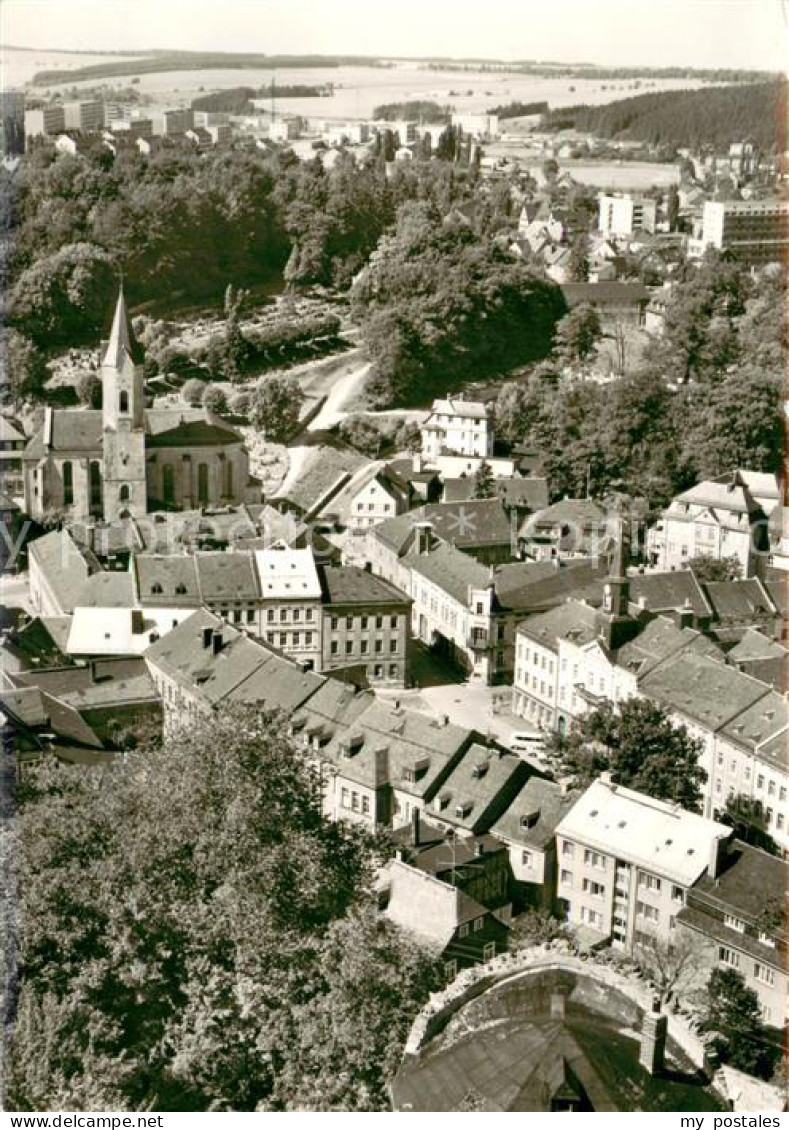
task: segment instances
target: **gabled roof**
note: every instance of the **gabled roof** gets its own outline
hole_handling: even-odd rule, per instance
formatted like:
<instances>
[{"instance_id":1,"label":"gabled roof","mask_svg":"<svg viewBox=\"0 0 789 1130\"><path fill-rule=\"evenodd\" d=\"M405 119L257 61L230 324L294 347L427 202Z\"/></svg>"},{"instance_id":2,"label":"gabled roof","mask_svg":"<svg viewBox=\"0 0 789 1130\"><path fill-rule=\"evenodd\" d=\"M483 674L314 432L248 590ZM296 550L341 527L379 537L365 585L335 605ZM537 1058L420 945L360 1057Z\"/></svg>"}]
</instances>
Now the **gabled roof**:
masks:
<instances>
[{"instance_id":1,"label":"gabled roof","mask_svg":"<svg viewBox=\"0 0 789 1130\"><path fill-rule=\"evenodd\" d=\"M430 813L436 818L473 833L486 831L489 825L499 817L509 801L533 772L532 768L515 754L499 752L478 744L472 744L442 783L430 807Z\"/></svg>"},{"instance_id":2,"label":"gabled roof","mask_svg":"<svg viewBox=\"0 0 789 1130\"><path fill-rule=\"evenodd\" d=\"M775 617L777 612L761 583L757 578L738 580L706 583L704 587L708 599L713 609L716 620L721 621L750 622Z\"/></svg>"},{"instance_id":3,"label":"gabled roof","mask_svg":"<svg viewBox=\"0 0 789 1130\"><path fill-rule=\"evenodd\" d=\"M709 730L717 731L736 716L772 692L768 686L716 660L686 651L647 674L640 684L642 693L667 707L693 719Z\"/></svg>"},{"instance_id":4,"label":"gabled roof","mask_svg":"<svg viewBox=\"0 0 789 1130\"><path fill-rule=\"evenodd\" d=\"M544 850L553 840L557 826L565 814L573 807L580 795L578 791L566 791L556 782L532 775L517 796L490 829L492 835L505 841Z\"/></svg>"},{"instance_id":5,"label":"gabled roof","mask_svg":"<svg viewBox=\"0 0 789 1130\"><path fill-rule=\"evenodd\" d=\"M29 543L28 552L34 559L63 612L70 613L76 606L78 598L91 573L99 569L98 563L90 552L81 547L72 539L66 529L51 532Z\"/></svg>"},{"instance_id":6,"label":"gabled roof","mask_svg":"<svg viewBox=\"0 0 789 1130\"><path fill-rule=\"evenodd\" d=\"M34 432L22 454L25 460L41 459L50 451L83 453L100 457L102 450L102 432L103 418L101 410L83 409L45 409L51 420L51 434L49 443L45 448L44 439L44 424Z\"/></svg>"},{"instance_id":7,"label":"gabled roof","mask_svg":"<svg viewBox=\"0 0 789 1130\"><path fill-rule=\"evenodd\" d=\"M521 508L535 511L548 506L547 479L535 476L527 477L496 477L494 484L497 497L505 508ZM476 485L473 477L444 479L443 503L467 502L474 499Z\"/></svg>"},{"instance_id":8,"label":"gabled roof","mask_svg":"<svg viewBox=\"0 0 789 1130\"><path fill-rule=\"evenodd\" d=\"M388 867L390 894L385 913L387 918L403 929L415 934L442 950L448 945L460 924L485 915L489 912L463 891L417 868L398 860L393 860Z\"/></svg>"},{"instance_id":9,"label":"gabled roof","mask_svg":"<svg viewBox=\"0 0 789 1130\"><path fill-rule=\"evenodd\" d=\"M488 585L491 571L473 558L451 545L440 544L426 554L410 553L404 559L404 563L414 572L432 581L462 604L467 604L469 586L482 590Z\"/></svg>"},{"instance_id":10,"label":"gabled roof","mask_svg":"<svg viewBox=\"0 0 789 1130\"><path fill-rule=\"evenodd\" d=\"M75 607L132 608L136 604L133 573L117 571L107 572L96 572L86 580L75 600Z\"/></svg>"},{"instance_id":11,"label":"gabled roof","mask_svg":"<svg viewBox=\"0 0 789 1130\"><path fill-rule=\"evenodd\" d=\"M385 606L411 604L410 598L399 589L382 578L358 567L346 565L334 567L322 567L318 569L325 601L329 605L380 605Z\"/></svg>"},{"instance_id":12,"label":"gabled roof","mask_svg":"<svg viewBox=\"0 0 789 1130\"><path fill-rule=\"evenodd\" d=\"M6 443L11 442L17 443L25 441L25 435L16 427L15 422L4 416L0 416L0 442Z\"/></svg>"},{"instance_id":13,"label":"gabled roof","mask_svg":"<svg viewBox=\"0 0 789 1130\"><path fill-rule=\"evenodd\" d=\"M143 351L136 339L126 305L123 290L121 286L118 297L109 338L102 349L101 358L102 365L110 365L119 369L123 364L126 357L136 365L142 364L144 359Z\"/></svg>"},{"instance_id":14,"label":"gabled roof","mask_svg":"<svg viewBox=\"0 0 789 1130\"><path fill-rule=\"evenodd\" d=\"M650 292L642 283L610 282L591 283L583 282L565 283L561 288L568 306L572 307L583 303L594 304L600 303L607 304L619 304L624 302L641 303L645 304L649 301Z\"/></svg>"},{"instance_id":15,"label":"gabled roof","mask_svg":"<svg viewBox=\"0 0 789 1130\"><path fill-rule=\"evenodd\" d=\"M460 397L449 397L434 400L430 416L447 415L460 418L479 419L488 418L491 411L490 407L482 402L476 401L468 401Z\"/></svg>"},{"instance_id":16,"label":"gabled roof","mask_svg":"<svg viewBox=\"0 0 789 1130\"><path fill-rule=\"evenodd\" d=\"M559 640L565 639L578 646L582 646L597 637L599 620L597 611L589 606L578 601L570 600L542 613L530 617L519 624L518 630L520 634L544 646L557 650Z\"/></svg>"}]
</instances>

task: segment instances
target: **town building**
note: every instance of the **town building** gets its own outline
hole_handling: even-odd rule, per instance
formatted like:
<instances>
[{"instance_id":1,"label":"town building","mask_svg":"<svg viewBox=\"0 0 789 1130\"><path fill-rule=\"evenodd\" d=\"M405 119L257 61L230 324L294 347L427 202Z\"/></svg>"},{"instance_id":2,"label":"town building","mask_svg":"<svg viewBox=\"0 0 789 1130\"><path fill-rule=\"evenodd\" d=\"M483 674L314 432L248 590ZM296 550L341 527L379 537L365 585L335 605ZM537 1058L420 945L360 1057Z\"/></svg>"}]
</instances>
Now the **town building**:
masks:
<instances>
[{"instance_id":1,"label":"town building","mask_svg":"<svg viewBox=\"0 0 789 1130\"><path fill-rule=\"evenodd\" d=\"M408 646L410 635L411 600L392 584L362 569L352 566L322 568L318 569L323 596L321 615L321 654L318 670L357 669L362 675L362 681L370 685L405 687L407 683Z\"/></svg>"},{"instance_id":2,"label":"town building","mask_svg":"<svg viewBox=\"0 0 789 1130\"><path fill-rule=\"evenodd\" d=\"M55 136L65 131L66 125L65 109L63 103L51 103L44 106L43 111L43 131L46 135Z\"/></svg>"},{"instance_id":3,"label":"town building","mask_svg":"<svg viewBox=\"0 0 789 1130\"><path fill-rule=\"evenodd\" d=\"M495 436L491 408L481 402L467 401L461 395L434 401L431 412L421 427L422 453L429 460L446 453L465 456L488 457L493 455Z\"/></svg>"},{"instance_id":4,"label":"town building","mask_svg":"<svg viewBox=\"0 0 789 1130\"><path fill-rule=\"evenodd\" d=\"M740 841L735 840L716 875L704 874L687 891L686 903L676 916L679 928L700 942L706 955L708 968L717 967L735 969L741 974L747 987L755 991L761 1004L763 1021L775 1028L782 1028L789 1015L789 963L786 956L789 943L785 914L785 896L789 875L786 862Z\"/></svg>"},{"instance_id":5,"label":"town building","mask_svg":"<svg viewBox=\"0 0 789 1130\"><path fill-rule=\"evenodd\" d=\"M595 556L606 552L610 546L610 535L611 525L609 515L605 507L591 499L575 499L565 498L528 516L521 526L518 535L518 544L525 556L537 561Z\"/></svg>"},{"instance_id":6,"label":"town building","mask_svg":"<svg viewBox=\"0 0 789 1130\"><path fill-rule=\"evenodd\" d=\"M28 548L29 585L30 601L36 612L45 617L61 617L73 613L79 595L89 577L100 569L99 562L91 552L74 540L66 530L56 530L32 541Z\"/></svg>"},{"instance_id":7,"label":"town building","mask_svg":"<svg viewBox=\"0 0 789 1130\"><path fill-rule=\"evenodd\" d=\"M260 634L270 646L275 647L302 663L305 670L319 670L322 664L321 625L323 592L320 579L311 549L292 549L282 541L265 549L255 551L260 590L261 612Z\"/></svg>"},{"instance_id":8,"label":"town building","mask_svg":"<svg viewBox=\"0 0 789 1130\"><path fill-rule=\"evenodd\" d=\"M69 130L78 130L83 133L95 132L101 130L105 124L105 109L104 102L100 100L90 100L86 101L66 103L64 107L65 117L65 128Z\"/></svg>"},{"instance_id":9,"label":"town building","mask_svg":"<svg viewBox=\"0 0 789 1130\"><path fill-rule=\"evenodd\" d=\"M700 240L691 241L689 252L700 256L708 246L731 253L739 263L749 267L758 267L768 263L779 263L784 261L789 245L789 203L782 200L752 200L708 201L704 203Z\"/></svg>"},{"instance_id":10,"label":"town building","mask_svg":"<svg viewBox=\"0 0 789 1130\"><path fill-rule=\"evenodd\" d=\"M499 117L495 114L467 112L452 112L452 125L458 127L464 135L470 135L474 138L481 140L493 140L499 135Z\"/></svg>"},{"instance_id":11,"label":"town building","mask_svg":"<svg viewBox=\"0 0 789 1130\"><path fill-rule=\"evenodd\" d=\"M567 282L560 287L570 310L579 305L589 305L598 310L601 320L605 324L620 322L638 325L643 325L650 300L650 291L642 283L613 281L609 282Z\"/></svg>"},{"instance_id":12,"label":"town building","mask_svg":"<svg viewBox=\"0 0 789 1130\"><path fill-rule=\"evenodd\" d=\"M16 422L4 416L0 416L0 491L14 498L22 498L24 491L24 485L22 469L22 454L27 441L24 434Z\"/></svg>"},{"instance_id":13,"label":"town building","mask_svg":"<svg viewBox=\"0 0 789 1130\"><path fill-rule=\"evenodd\" d=\"M568 922L589 939L608 940L614 948L631 950L637 946L669 945L676 939L677 915L686 902L688 889L705 873L714 882L728 841L733 837L732 828L611 782L610 774L604 774L590 786L556 828L559 874L557 892Z\"/></svg>"},{"instance_id":14,"label":"town building","mask_svg":"<svg viewBox=\"0 0 789 1130\"><path fill-rule=\"evenodd\" d=\"M260 485L250 477L248 456L241 435L219 417L203 409L166 408L146 409L141 349L136 340L122 291L116 306L110 336L101 349L102 410L45 408L43 425L32 435L23 453L25 510L39 520L52 511L62 511L72 520L99 516L112 523L129 516L139 519L150 510L260 501Z\"/></svg>"},{"instance_id":15,"label":"town building","mask_svg":"<svg viewBox=\"0 0 789 1130\"><path fill-rule=\"evenodd\" d=\"M360 531L403 513L409 509L411 493L408 484L391 467L374 465L364 470L360 476L355 476L347 488L347 518L343 524L353 531ZM342 509L341 498L335 498L334 509Z\"/></svg>"},{"instance_id":16,"label":"town building","mask_svg":"<svg viewBox=\"0 0 789 1130\"><path fill-rule=\"evenodd\" d=\"M683 569L696 555L716 558L733 557L739 561L743 577L751 577L768 551L767 523L765 513L749 489L740 472L734 471L725 482L706 480L675 497L648 535L647 550L654 565L661 570Z\"/></svg>"},{"instance_id":17,"label":"town building","mask_svg":"<svg viewBox=\"0 0 789 1130\"><path fill-rule=\"evenodd\" d=\"M11 89L0 90L0 120L2 124L2 130L0 134L0 157L14 157L22 155L25 151L25 97L24 92Z\"/></svg>"},{"instance_id":18,"label":"town building","mask_svg":"<svg viewBox=\"0 0 789 1130\"><path fill-rule=\"evenodd\" d=\"M169 109L164 111L162 117L163 134L167 136L183 134L188 130L194 128L194 111L190 108L183 107Z\"/></svg>"},{"instance_id":19,"label":"town building","mask_svg":"<svg viewBox=\"0 0 789 1130\"><path fill-rule=\"evenodd\" d=\"M657 218L657 201L652 198L627 194L614 194L602 193L598 195L599 209L598 229L604 236L627 237L638 231L655 233Z\"/></svg>"}]
</instances>

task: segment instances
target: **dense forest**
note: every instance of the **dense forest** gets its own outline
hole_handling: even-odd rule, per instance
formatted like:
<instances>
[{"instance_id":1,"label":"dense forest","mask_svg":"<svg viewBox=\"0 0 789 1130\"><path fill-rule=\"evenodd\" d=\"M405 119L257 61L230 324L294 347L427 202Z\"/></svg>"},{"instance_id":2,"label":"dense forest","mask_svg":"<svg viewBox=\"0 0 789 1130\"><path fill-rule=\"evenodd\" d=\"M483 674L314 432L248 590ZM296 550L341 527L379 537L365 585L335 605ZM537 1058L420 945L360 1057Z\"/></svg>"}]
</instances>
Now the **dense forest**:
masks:
<instances>
[{"instance_id":1,"label":"dense forest","mask_svg":"<svg viewBox=\"0 0 789 1130\"><path fill-rule=\"evenodd\" d=\"M644 94L598 106L581 105L554 110L544 118L545 128L557 130L571 128L605 137L638 140L653 144L670 143L677 146L726 148L732 142L749 139L764 150L785 150L787 104L785 78L768 82Z\"/></svg>"},{"instance_id":2,"label":"dense forest","mask_svg":"<svg viewBox=\"0 0 789 1130\"><path fill-rule=\"evenodd\" d=\"M379 914L371 888L380 848L362 828L331 823L322 816L317 778L280 716L235 708L99 771L49 762L25 774L16 818L19 966L7 955L17 1021L4 1046L4 1110L387 1110L386 1086L398 1065L408 1027L429 993L441 985L437 954L404 935Z\"/></svg>"},{"instance_id":3,"label":"dense forest","mask_svg":"<svg viewBox=\"0 0 789 1130\"><path fill-rule=\"evenodd\" d=\"M380 104L373 109L373 119L390 121L401 120L420 120L435 123L447 123L451 120L452 106L448 105L443 105L431 100L410 100L406 101Z\"/></svg>"},{"instance_id":4,"label":"dense forest","mask_svg":"<svg viewBox=\"0 0 789 1130\"><path fill-rule=\"evenodd\" d=\"M526 103L519 101L513 101L507 104L503 104L489 109L487 112L492 115L497 115L500 120L539 114L542 115L549 113L549 106L547 101L539 101Z\"/></svg>"},{"instance_id":5,"label":"dense forest","mask_svg":"<svg viewBox=\"0 0 789 1130\"><path fill-rule=\"evenodd\" d=\"M252 99L267 99L308 98L329 96L332 92L332 85L309 85L305 84L287 85L271 85L258 88L244 86L222 89L193 99L190 107L194 110L238 114L250 112Z\"/></svg>"},{"instance_id":6,"label":"dense forest","mask_svg":"<svg viewBox=\"0 0 789 1130\"><path fill-rule=\"evenodd\" d=\"M354 56L332 56L268 55L256 53L195 52L183 51L152 52L148 57L102 62L81 67L38 71L33 77L32 84L39 86L58 85L65 81L74 82L111 77L199 70L224 69L300 69L336 67L359 64L359 58ZM376 65L377 60L371 59L365 65Z\"/></svg>"}]
</instances>

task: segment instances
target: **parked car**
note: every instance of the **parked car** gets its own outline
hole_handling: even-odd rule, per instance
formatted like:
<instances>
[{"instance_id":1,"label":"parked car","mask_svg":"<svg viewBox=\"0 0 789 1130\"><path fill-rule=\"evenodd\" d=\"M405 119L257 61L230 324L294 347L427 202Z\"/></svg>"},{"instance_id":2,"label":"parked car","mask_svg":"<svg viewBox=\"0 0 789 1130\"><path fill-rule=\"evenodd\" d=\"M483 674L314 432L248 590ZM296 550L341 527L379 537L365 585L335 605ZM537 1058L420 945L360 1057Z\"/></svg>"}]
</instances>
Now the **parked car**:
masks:
<instances>
[{"instance_id":1,"label":"parked car","mask_svg":"<svg viewBox=\"0 0 789 1130\"><path fill-rule=\"evenodd\" d=\"M541 732L524 731L511 734L507 740L507 744L512 751L540 761L545 760L545 745L544 736Z\"/></svg>"}]
</instances>

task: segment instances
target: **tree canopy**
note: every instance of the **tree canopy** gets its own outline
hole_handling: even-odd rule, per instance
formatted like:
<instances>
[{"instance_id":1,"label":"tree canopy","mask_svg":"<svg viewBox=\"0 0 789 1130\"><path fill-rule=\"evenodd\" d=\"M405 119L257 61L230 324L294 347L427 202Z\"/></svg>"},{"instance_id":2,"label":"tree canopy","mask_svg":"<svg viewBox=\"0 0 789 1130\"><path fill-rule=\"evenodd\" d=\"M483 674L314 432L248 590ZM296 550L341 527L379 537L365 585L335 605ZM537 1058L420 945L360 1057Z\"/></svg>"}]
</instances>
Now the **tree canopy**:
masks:
<instances>
[{"instance_id":1,"label":"tree canopy","mask_svg":"<svg viewBox=\"0 0 789 1130\"><path fill-rule=\"evenodd\" d=\"M610 771L615 782L658 799L676 803L693 813L701 810L702 788L707 776L699 762L702 749L699 741L691 737L684 726L675 726L661 706L643 698L628 698L618 707L606 703L577 719L566 736L552 735L549 753L561 774L572 776L584 788L605 771Z\"/></svg>"},{"instance_id":2,"label":"tree canopy","mask_svg":"<svg viewBox=\"0 0 789 1130\"><path fill-rule=\"evenodd\" d=\"M101 772L47 763L27 777L19 811L21 987L6 1076L6 1109L153 1110L385 1109L385 1083L396 1067L410 1022L429 991L439 986L437 962L378 915L369 892L375 847L364 832L323 818L315 774L278 716L237 709L168 737L160 748L137 750Z\"/></svg>"},{"instance_id":3,"label":"tree canopy","mask_svg":"<svg viewBox=\"0 0 789 1130\"><path fill-rule=\"evenodd\" d=\"M746 985L742 974L734 968L717 968L712 971L704 993L700 1030L712 1036L710 1042L722 1062L761 1078L769 1079L781 1054L781 1047L773 1044L761 1019L761 1007L757 993Z\"/></svg>"}]
</instances>

